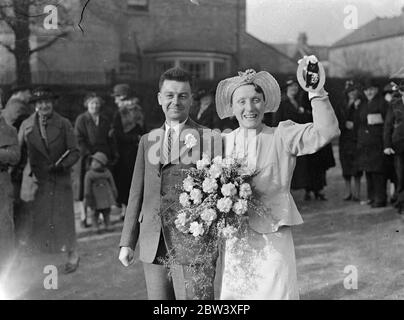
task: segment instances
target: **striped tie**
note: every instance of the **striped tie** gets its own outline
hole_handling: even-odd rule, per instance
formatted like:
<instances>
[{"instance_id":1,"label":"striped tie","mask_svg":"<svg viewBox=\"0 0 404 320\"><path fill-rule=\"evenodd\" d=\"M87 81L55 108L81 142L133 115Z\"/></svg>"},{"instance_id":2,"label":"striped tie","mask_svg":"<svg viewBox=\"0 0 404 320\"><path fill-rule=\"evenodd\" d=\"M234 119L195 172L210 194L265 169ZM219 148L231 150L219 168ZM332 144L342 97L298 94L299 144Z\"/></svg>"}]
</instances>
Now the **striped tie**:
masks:
<instances>
[{"instance_id":1,"label":"striped tie","mask_svg":"<svg viewBox=\"0 0 404 320\"><path fill-rule=\"evenodd\" d=\"M167 136L164 142L163 151L163 157L164 163L168 163L172 160L170 158L171 156L172 140L174 132L174 129L170 128L169 127L167 134Z\"/></svg>"}]
</instances>

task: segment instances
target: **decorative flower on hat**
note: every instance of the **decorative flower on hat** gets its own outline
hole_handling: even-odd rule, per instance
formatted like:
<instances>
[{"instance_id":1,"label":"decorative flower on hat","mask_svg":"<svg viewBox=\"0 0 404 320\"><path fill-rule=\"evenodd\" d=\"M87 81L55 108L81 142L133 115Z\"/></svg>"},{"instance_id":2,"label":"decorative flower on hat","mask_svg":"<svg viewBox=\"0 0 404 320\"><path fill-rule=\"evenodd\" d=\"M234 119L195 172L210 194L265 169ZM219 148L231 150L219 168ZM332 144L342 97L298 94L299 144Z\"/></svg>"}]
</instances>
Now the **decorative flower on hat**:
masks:
<instances>
[{"instance_id":1,"label":"decorative flower on hat","mask_svg":"<svg viewBox=\"0 0 404 320\"><path fill-rule=\"evenodd\" d=\"M239 71L238 74L243 80L244 81L248 82L252 82L256 74L256 71L253 69L248 69L244 72Z\"/></svg>"}]
</instances>

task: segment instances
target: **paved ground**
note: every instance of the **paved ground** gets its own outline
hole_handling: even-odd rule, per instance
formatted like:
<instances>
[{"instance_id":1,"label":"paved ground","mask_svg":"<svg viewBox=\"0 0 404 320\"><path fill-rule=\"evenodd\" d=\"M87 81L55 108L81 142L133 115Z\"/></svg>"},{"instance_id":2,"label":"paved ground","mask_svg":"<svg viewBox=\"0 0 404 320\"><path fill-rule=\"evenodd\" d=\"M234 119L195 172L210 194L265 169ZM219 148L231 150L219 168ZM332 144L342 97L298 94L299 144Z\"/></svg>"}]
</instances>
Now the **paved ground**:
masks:
<instances>
[{"instance_id":1,"label":"paved ground","mask_svg":"<svg viewBox=\"0 0 404 320\"><path fill-rule=\"evenodd\" d=\"M293 229L296 251L299 287L302 299L404 299L404 236L404 220L390 207L374 209L355 203L342 201L343 193L343 182L340 176L340 169L336 167L328 172L328 186L325 191L330 201L302 201L303 192L295 192L294 194L305 223ZM5 283L8 297L24 299L146 299L146 292L142 268L139 262L129 268L123 268L117 260L119 236L121 223L117 221L113 233L96 235L86 229L82 230L78 225L79 247L81 255L80 266L76 273L68 275L58 275L58 290L45 290L43 284L47 276L44 272L45 265L58 265L63 263L63 257L51 256L31 257L21 254L16 258ZM344 285L344 277L353 276L356 270L358 278L357 289L346 289ZM345 282L354 285L348 278Z\"/></svg>"}]
</instances>

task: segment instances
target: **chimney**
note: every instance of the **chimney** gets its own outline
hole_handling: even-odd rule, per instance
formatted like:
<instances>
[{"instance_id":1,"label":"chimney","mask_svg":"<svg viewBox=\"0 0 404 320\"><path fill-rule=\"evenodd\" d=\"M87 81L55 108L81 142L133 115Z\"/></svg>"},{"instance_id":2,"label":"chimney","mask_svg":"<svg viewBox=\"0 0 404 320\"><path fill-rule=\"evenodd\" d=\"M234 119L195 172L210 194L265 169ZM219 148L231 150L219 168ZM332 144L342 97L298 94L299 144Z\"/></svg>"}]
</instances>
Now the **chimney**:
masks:
<instances>
[{"instance_id":1,"label":"chimney","mask_svg":"<svg viewBox=\"0 0 404 320\"><path fill-rule=\"evenodd\" d=\"M306 45L307 45L307 34L304 32L300 32L298 36L298 40L297 41L299 46Z\"/></svg>"}]
</instances>

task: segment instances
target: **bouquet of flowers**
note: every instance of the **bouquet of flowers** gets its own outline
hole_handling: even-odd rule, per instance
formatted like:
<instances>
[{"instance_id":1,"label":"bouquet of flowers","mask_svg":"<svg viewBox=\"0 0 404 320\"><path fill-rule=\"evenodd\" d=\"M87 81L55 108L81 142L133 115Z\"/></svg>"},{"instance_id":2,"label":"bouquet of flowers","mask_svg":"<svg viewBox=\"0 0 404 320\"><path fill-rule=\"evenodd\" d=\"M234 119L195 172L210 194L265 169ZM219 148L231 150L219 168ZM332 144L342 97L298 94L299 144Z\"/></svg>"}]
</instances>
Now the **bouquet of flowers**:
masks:
<instances>
[{"instance_id":1,"label":"bouquet of flowers","mask_svg":"<svg viewBox=\"0 0 404 320\"><path fill-rule=\"evenodd\" d=\"M171 225L169 236L171 247L167 259L163 262L167 265L178 264L187 265L187 271L193 276L190 284L196 292L196 297L201 298L206 295L214 278L215 265L221 240L241 236L247 230L248 210L253 209L259 214L265 214L266 209L254 198L250 180L258 173L247 167L246 160L231 157L223 158L219 156L212 159L204 153L202 159L197 161L196 167L183 170L185 178L179 186L179 200L176 204L177 208L164 215L163 220L166 225Z\"/></svg>"},{"instance_id":2,"label":"bouquet of flowers","mask_svg":"<svg viewBox=\"0 0 404 320\"><path fill-rule=\"evenodd\" d=\"M179 197L179 201L182 207L179 211L175 221L176 228L184 234L189 234L196 238L207 236L212 236L212 232L217 233L213 235L216 238L230 238L237 235L245 225L248 218L247 213L250 208L254 208L254 210L263 210L257 204L253 196L251 185L251 181L256 172L248 168L244 159L239 159L230 157L226 158L217 157L212 160L205 153L201 160L197 161L196 168L187 169L187 176L184 180L181 189L182 192Z\"/></svg>"}]
</instances>

